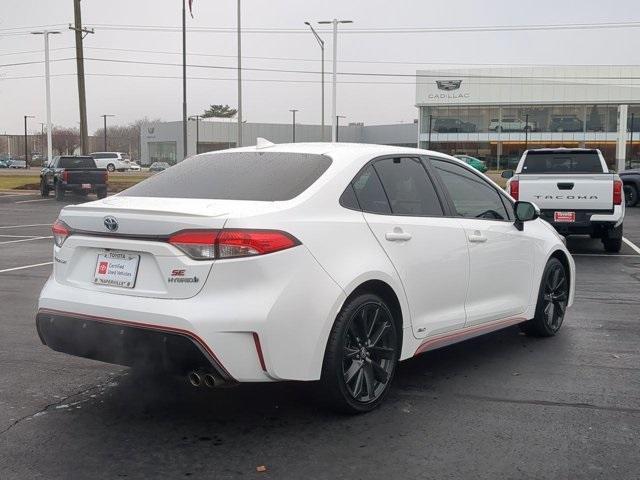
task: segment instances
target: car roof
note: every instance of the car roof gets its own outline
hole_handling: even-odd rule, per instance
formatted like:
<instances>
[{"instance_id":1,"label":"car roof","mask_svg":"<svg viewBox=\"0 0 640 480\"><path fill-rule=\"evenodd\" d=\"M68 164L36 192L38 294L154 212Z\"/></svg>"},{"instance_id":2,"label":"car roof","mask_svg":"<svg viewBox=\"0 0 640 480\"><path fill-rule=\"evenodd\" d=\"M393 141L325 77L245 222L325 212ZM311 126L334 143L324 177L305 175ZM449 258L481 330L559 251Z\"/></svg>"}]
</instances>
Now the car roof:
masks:
<instances>
[{"instance_id":1,"label":"car roof","mask_svg":"<svg viewBox=\"0 0 640 480\"><path fill-rule=\"evenodd\" d=\"M574 148L559 147L555 148L548 148L530 149L526 152L555 153L596 153L600 151L598 149L586 148Z\"/></svg>"}]
</instances>

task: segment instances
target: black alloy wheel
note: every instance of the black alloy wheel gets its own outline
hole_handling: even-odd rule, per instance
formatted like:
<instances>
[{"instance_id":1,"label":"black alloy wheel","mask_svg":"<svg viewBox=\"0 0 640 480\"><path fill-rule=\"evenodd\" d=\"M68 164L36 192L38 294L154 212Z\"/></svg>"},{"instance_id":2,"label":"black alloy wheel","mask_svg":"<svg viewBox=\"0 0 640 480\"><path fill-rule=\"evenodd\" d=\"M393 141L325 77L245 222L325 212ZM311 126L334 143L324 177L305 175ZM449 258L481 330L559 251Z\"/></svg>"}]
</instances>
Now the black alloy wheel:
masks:
<instances>
[{"instance_id":1,"label":"black alloy wheel","mask_svg":"<svg viewBox=\"0 0 640 480\"><path fill-rule=\"evenodd\" d=\"M638 202L638 190L632 185L624 185L624 189L625 201L627 207L635 207Z\"/></svg>"},{"instance_id":2,"label":"black alloy wheel","mask_svg":"<svg viewBox=\"0 0 640 480\"><path fill-rule=\"evenodd\" d=\"M392 381L399 356L400 344L394 317L384 301L374 294L365 293L346 302L337 318L330 335L327 346L320 384L322 396L334 409L349 413L358 413L370 411L379 405L388 391Z\"/></svg>"},{"instance_id":3,"label":"black alloy wheel","mask_svg":"<svg viewBox=\"0 0 640 480\"><path fill-rule=\"evenodd\" d=\"M533 319L521 324L521 329L529 335L546 337L555 335L559 330L562 325L566 311L569 298L569 279L567 271L562 262L556 258L551 258L546 265L542 278L538 298L535 315Z\"/></svg>"},{"instance_id":4,"label":"black alloy wheel","mask_svg":"<svg viewBox=\"0 0 640 480\"><path fill-rule=\"evenodd\" d=\"M381 304L372 302L363 304L359 309L354 312L349 322L344 342L343 359L343 376L346 387L354 400L363 403L375 402L385 390L392 376L395 365L397 345L396 334L389 311Z\"/></svg>"}]
</instances>

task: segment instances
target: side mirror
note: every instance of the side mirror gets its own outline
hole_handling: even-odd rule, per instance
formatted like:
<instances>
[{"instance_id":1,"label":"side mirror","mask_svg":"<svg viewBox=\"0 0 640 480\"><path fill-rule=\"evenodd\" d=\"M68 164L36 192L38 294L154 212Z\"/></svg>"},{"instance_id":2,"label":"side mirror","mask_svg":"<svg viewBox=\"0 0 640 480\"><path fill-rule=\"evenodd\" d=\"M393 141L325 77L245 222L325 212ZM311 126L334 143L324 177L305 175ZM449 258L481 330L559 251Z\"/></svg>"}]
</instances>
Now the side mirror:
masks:
<instances>
[{"instance_id":1,"label":"side mirror","mask_svg":"<svg viewBox=\"0 0 640 480\"><path fill-rule=\"evenodd\" d=\"M514 206L515 221L515 225L518 230L522 231L524 228L524 222L525 222L537 219L540 215L540 211L538 207L534 204L530 202L522 201L517 201Z\"/></svg>"},{"instance_id":2,"label":"side mirror","mask_svg":"<svg viewBox=\"0 0 640 480\"><path fill-rule=\"evenodd\" d=\"M514 175L515 174L513 170L506 170L501 173L501 177L507 179L512 178Z\"/></svg>"}]
</instances>

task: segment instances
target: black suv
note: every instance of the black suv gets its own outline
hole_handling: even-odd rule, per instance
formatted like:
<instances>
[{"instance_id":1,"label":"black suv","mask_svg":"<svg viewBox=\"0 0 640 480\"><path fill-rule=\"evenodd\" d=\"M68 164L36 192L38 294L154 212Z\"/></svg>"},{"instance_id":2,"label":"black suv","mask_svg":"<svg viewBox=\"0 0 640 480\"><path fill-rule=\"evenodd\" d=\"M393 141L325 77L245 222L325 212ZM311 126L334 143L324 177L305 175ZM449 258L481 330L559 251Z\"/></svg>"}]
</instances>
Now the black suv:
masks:
<instances>
[{"instance_id":1,"label":"black suv","mask_svg":"<svg viewBox=\"0 0 640 480\"><path fill-rule=\"evenodd\" d=\"M550 132L583 132L584 123L579 119L575 117L571 116L561 116L552 118L550 125Z\"/></svg>"},{"instance_id":2,"label":"black suv","mask_svg":"<svg viewBox=\"0 0 640 480\"><path fill-rule=\"evenodd\" d=\"M433 127L433 132L444 133L471 133L476 132L477 128L475 124L469 122L465 122L459 119L455 118L437 118Z\"/></svg>"}]
</instances>

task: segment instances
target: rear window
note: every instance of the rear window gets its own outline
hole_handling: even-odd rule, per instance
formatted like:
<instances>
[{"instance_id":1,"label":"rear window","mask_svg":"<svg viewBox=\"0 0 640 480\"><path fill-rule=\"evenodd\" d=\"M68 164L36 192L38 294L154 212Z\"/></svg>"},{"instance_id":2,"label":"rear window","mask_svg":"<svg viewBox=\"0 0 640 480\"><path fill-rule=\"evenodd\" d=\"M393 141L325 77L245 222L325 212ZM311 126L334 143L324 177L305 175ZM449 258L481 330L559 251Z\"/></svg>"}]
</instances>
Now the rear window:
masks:
<instances>
[{"instance_id":1,"label":"rear window","mask_svg":"<svg viewBox=\"0 0 640 480\"><path fill-rule=\"evenodd\" d=\"M522 169L522 174L550 174L573 173L603 173L603 168L598 153L594 151L576 152L537 152L533 151L527 153Z\"/></svg>"},{"instance_id":2,"label":"rear window","mask_svg":"<svg viewBox=\"0 0 640 480\"><path fill-rule=\"evenodd\" d=\"M126 190L120 194L124 196L221 199L230 200L278 201L290 200L309 188L331 165L331 158L322 155L276 152L235 152L201 155L187 159L168 169Z\"/></svg>"},{"instance_id":3,"label":"rear window","mask_svg":"<svg viewBox=\"0 0 640 480\"><path fill-rule=\"evenodd\" d=\"M58 168L71 169L95 169L96 165L94 159L91 157L61 157L58 162Z\"/></svg>"}]
</instances>

